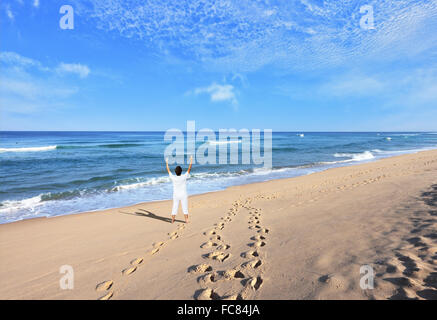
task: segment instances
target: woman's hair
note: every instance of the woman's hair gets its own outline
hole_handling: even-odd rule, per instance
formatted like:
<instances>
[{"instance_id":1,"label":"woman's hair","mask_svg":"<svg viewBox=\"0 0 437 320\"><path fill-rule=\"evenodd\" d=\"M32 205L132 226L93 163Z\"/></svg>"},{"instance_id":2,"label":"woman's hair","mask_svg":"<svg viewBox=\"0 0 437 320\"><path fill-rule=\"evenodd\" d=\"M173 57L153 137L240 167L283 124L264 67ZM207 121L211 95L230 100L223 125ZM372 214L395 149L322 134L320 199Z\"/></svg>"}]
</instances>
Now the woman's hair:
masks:
<instances>
[{"instance_id":1,"label":"woman's hair","mask_svg":"<svg viewBox=\"0 0 437 320\"><path fill-rule=\"evenodd\" d=\"M182 172L182 168L179 166L178 165L175 169L175 172L177 176L180 176Z\"/></svg>"}]
</instances>

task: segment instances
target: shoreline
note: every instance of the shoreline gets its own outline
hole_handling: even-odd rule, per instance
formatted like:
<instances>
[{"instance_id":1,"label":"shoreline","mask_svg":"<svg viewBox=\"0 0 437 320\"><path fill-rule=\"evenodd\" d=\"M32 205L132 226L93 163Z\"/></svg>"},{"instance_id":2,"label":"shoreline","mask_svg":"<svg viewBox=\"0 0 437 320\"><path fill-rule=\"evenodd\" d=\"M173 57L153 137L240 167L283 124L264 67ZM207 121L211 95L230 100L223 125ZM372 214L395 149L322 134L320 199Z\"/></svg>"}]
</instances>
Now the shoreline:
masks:
<instances>
[{"instance_id":1,"label":"shoreline","mask_svg":"<svg viewBox=\"0 0 437 320\"><path fill-rule=\"evenodd\" d=\"M57 216L52 219L34 218L0 225L0 275L3 285L0 289L0 299L209 299L214 296L223 299L397 299L405 298L432 299L437 291L433 286L432 273L437 272L437 149L387 158L356 165L337 167L303 176L229 187L225 190L192 196L189 205L191 220L189 224L182 223L180 212L174 225L170 223L171 200L143 203L114 209ZM360 289L360 268L363 264L375 268L375 290ZM65 265L74 268L74 290L59 289L60 268Z\"/></svg>"},{"instance_id":2,"label":"shoreline","mask_svg":"<svg viewBox=\"0 0 437 320\"><path fill-rule=\"evenodd\" d=\"M314 174L338 168L353 166L380 161L386 159L393 158L405 155L415 154L428 151L437 150L437 147L423 149L423 148L408 152L402 153L398 155L393 155L386 157L382 157L375 159L367 159L367 160L352 162L354 161L346 162L343 164L338 163L338 165L333 164L333 167L322 168L314 172L303 174L298 175L291 177L283 177L268 179L263 181L259 181L233 185L228 186L222 189L215 190L191 194L189 197L190 199L197 196L213 193L221 192L229 189L230 188L255 184L268 182L271 181L292 179L300 177ZM137 202L129 205L112 207L107 208L84 211L73 213L69 213L50 216L33 217L4 223L0 223L0 226L14 223L18 223L23 221L39 219L49 219L66 216L72 215L96 213L102 211L120 209L151 203L159 203L168 201L172 201L172 199L163 199L161 200L156 200ZM317 164L299 166L298 168L316 167L318 165L322 165L322 163L317 163ZM325 165L329 165L329 163L323 163ZM403 151L396 151L399 152L405 152Z\"/></svg>"}]
</instances>

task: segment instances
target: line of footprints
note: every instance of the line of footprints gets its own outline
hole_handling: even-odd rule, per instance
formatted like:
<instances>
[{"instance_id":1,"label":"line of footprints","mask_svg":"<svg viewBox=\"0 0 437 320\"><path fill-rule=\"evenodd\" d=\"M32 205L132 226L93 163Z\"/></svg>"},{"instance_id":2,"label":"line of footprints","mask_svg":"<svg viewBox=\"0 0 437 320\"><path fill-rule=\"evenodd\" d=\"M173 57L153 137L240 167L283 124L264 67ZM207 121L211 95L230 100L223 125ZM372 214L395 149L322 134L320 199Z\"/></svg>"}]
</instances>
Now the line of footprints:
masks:
<instances>
[{"instance_id":1,"label":"line of footprints","mask_svg":"<svg viewBox=\"0 0 437 320\"><path fill-rule=\"evenodd\" d=\"M212 266L206 263L192 266L187 271L194 274L200 274L197 279L202 288L194 292L194 298L198 300L239 300L250 299L253 294L263 285L263 280L261 268L263 261L261 258L261 250L266 244L266 238L269 230L261 226L261 217L262 213L261 209L250 207L251 199L248 199L243 202L239 201L235 201L226 216L222 217L220 222L215 224L213 229L203 234L209 237L208 241L199 246L204 249L214 250L201 256L204 258L214 260L219 264L225 261L231 257L230 250L231 246L227 244L219 233L225 228L226 224L232 222L232 217L235 216L243 209L247 210L249 214L248 221L248 228L254 231L254 235L249 239L253 241L248 244L250 250L239 254L243 261L233 268L223 271L215 271ZM242 289L220 296L212 287L222 281L239 281Z\"/></svg>"},{"instance_id":2,"label":"line of footprints","mask_svg":"<svg viewBox=\"0 0 437 320\"><path fill-rule=\"evenodd\" d=\"M185 224L181 223L177 227L176 231L168 234L169 238L165 241L160 241L153 244L151 250L147 252L147 255L133 259L130 263L130 265L121 271L122 276L127 276L135 272L140 266L144 265L145 259L158 253L162 248L162 247L166 245L167 241L177 239L185 227ZM100 300L107 300L111 299L114 295L114 280L108 280L97 284L96 289L97 292L105 292L105 294L98 299Z\"/></svg>"}]
</instances>

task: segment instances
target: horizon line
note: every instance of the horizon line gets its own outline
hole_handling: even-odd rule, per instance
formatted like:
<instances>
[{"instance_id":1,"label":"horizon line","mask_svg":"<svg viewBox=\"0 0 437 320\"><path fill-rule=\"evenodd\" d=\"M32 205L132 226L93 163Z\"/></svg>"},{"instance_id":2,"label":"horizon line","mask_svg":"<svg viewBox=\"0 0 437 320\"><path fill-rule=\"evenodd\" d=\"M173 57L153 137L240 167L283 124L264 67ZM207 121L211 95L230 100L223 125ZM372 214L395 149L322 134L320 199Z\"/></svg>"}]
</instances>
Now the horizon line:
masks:
<instances>
[{"instance_id":1,"label":"horizon line","mask_svg":"<svg viewBox=\"0 0 437 320\"><path fill-rule=\"evenodd\" d=\"M290 131L267 129L258 129L262 131L267 130L272 130L273 133L432 133L437 132L437 130L415 131L410 130L402 131L397 130L395 131L384 131L386 130L374 131L376 130L368 131L363 130L357 131L347 131L349 130L341 131L330 131L332 130L324 131L308 131L302 130ZM130 130L132 131L116 130L113 131L109 130L0 130L0 133L17 132L48 132L46 133L55 132L84 132L117 133L161 133L165 132L172 129L165 129L167 130ZM213 131L219 133L218 130L222 130L223 128L219 129ZM185 130L180 130L183 132L192 132ZM235 130L241 130L240 128ZM230 129L235 129L233 128L227 128ZM199 131L198 129L194 132ZM171 128L176 129L178 128Z\"/></svg>"}]
</instances>

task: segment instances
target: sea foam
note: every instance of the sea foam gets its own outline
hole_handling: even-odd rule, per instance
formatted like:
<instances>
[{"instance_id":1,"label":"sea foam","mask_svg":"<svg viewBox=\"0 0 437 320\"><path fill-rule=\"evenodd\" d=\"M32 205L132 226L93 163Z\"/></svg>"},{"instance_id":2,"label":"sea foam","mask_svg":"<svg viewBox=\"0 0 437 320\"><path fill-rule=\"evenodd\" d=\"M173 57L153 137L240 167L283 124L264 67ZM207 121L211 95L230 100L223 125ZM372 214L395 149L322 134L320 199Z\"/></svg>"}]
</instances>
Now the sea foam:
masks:
<instances>
[{"instance_id":1,"label":"sea foam","mask_svg":"<svg viewBox=\"0 0 437 320\"><path fill-rule=\"evenodd\" d=\"M55 145L50 145L52 146L35 147L31 147L13 148L0 148L0 152L28 152L47 151L54 150L58 147Z\"/></svg>"},{"instance_id":2,"label":"sea foam","mask_svg":"<svg viewBox=\"0 0 437 320\"><path fill-rule=\"evenodd\" d=\"M344 161L359 161L370 160L375 158L371 151L365 151L361 153L336 153L335 152L334 157L341 158L352 158Z\"/></svg>"}]
</instances>

